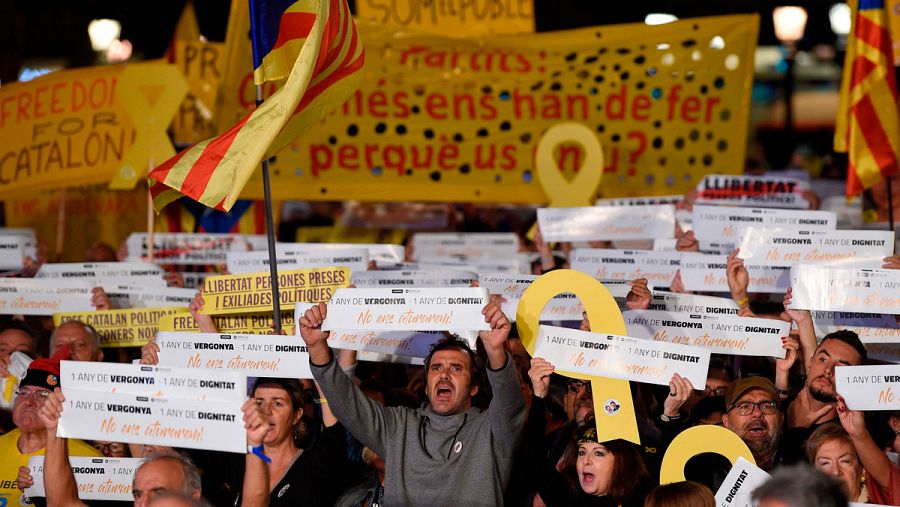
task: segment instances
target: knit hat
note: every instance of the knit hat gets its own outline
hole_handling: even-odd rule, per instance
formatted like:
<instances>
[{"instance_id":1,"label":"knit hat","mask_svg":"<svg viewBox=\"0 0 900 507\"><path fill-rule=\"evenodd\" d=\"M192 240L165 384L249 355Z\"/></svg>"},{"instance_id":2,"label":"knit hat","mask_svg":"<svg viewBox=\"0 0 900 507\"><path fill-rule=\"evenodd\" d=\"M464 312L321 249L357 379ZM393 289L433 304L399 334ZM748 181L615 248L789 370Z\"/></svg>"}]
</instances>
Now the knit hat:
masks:
<instances>
[{"instance_id":1,"label":"knit hat","mask_svg":"<svg viewBox=\"0 0 900 507\"><path fill-rule=\"evenodd\" d=\"M32 386L41 387L50 390L60 386L60 360L64 358L68 358L70 354L70 346L67 344L57 350L58 351L49 358L40 358L32 361L28 368L24 377L19 383L19 387Z\"/></svg>"}]
</instances>

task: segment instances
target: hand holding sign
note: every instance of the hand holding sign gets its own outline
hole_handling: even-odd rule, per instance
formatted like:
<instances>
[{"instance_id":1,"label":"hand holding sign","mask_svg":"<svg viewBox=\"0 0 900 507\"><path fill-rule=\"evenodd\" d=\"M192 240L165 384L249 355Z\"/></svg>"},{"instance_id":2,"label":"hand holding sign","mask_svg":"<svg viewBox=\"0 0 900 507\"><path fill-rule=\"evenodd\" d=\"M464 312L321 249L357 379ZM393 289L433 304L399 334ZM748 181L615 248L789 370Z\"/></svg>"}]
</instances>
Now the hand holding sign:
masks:
<instances>
[{"instance_id":1,"label":"hand holding sign","mask_svg":"<svg viewBox=\"0 0 900 507\"><path fill-rule=\"evenodd\" d=\"M32 487L34 485L34 481L29 468L26 466L20 466L18 471L17 482L17 489L23 491L28 488Z\"/></svg>"},{"instance_id":2,"label":"hand holding sign","mask_svg":"<svg viewBox=\"0 0 900 507\"><path fill-rule=\"evenodd\" d=\"M900 269L900 255L892 255L894 256L887 257L883 259L884 263L882 267L884 269Z\"/></svg>"},{"instance_id":3,"label":"hand holding sign","mask_svg":"<svg viewBox=\"0 0 900 507\"><path fill-rule=\"evenodd\" d=\"M548 393L551 374L555 372L555 366L542 358L532 358L531 363L531 367L528 372L531 382L534 395L539 398L544 398Z\"/></svg>"},{"instance_id":4,"label":"hand holding sign","mask_svg":"<svg viewBox=\"0 0 900 507\"><path fill-rule=\"evenodd\" d=\"M208 333L213 333L218 332L218 330L211 315L207 315L202 313L204 305L203 291L201 289L195 296L193 300L189 305L188 308L191 315L197 324L201 332Z\"/></svg>"},{"instance_id":5,"label":"hand holding sign","mask_svg":"<svg viewBox=\"0 0 900 507\"><path fill-rule=\"evenodd\" d=\"M862 411L851 410L847 407L846 402L843 396L838 396L836 407L839 419L841 424L844 429L852 439L866 438L868 432L866 427L864 415Z\"/></svg>"},{"instance_id":6,"label":"hand holding sign","mask_svg":"<svg viewBox=\"0 0 900 507\"><path fill-rule=\"evenodd\" d=\"M626 306L628 310L637 310L648 309L652 299L652 295L648 287L648 280L645 278L640 278L632 281L632 288L626 297Z\"/></svg>"},{"instance_id":7,"label":"hand holding sign","mask_svg":"<svg viewBox=\"0 0 900 507\"><path fill-rule=\"evenodd\" d=\"M664 402L664 408L663 413L668 417L678 417L681 408L688 400L692 395L694 390L693 385L687 377L683 377L677 373L674 373L669 384L670 390Z\"/></svg>"},{"instance_id":8,"label":"hand holding sign","mask_svg":"<svg viewBox=\"0 0 900 507\"><path fill-rule=\"evenodd\" d=\"M327 315L327 305L324 303L320 303L309 308L300 319L299 324L301 337L306 344L310 357L310 362L320 365L324 365L330 361L331 353L327 343L329 333L321 329L323 323Z\"/></svg>"},{"instance_id":9,"label":"hand holding sign","mask_svg":"<svg viewBox=\"0 0 900 507\"><path fill-rule=\"evenodd\" d=\"M40 422L49 433L55 435L58 424L63 408L63 403L66 399L58 386L48 395L38 412L38 417Z\"/></svg>"},{"instance_id":10,"label":"hand holding sign","mask_svg":"<svg viewBox=\"0 0 900 507\"><path fill-rule=\"evenodd\" d=\"M744 264L744 260L738 257L739 249L735 249L729 255L726 262L726 269L728 285L733 298L735 301L739 302L739 306L743 307L747 305L749 280L749 274Z\"/></svg>"},{"instance_id":11,"label":"hand holding sign","mask_svg":"<svg viewBox=\"0 0 900 507\"><path fill-rule=\"evenodd\" d=\"M511 325L508 319L502 311L499 304L495 303L488 303L481 312L485 315L485 322L489 323L491 328L489 331L480 331L479 336L485 348L491 368L496 369L502 368L505 364L506 360L506 356L504 345L511 329Z\"/></svg>"},{"instance_id":12,"label":"hand holding sign","mask_svg":"<svg viewBox=\"0 0 900 507\"><path fill-rule=\"evenodd\" d=\"M268 418L260 405L253 399L247 399L241 407L243 414L244 425L247 430L247 442L249 446L257 447L262 444L265 436L269 429L269 423Z\"/></svg>"}]
</instances>

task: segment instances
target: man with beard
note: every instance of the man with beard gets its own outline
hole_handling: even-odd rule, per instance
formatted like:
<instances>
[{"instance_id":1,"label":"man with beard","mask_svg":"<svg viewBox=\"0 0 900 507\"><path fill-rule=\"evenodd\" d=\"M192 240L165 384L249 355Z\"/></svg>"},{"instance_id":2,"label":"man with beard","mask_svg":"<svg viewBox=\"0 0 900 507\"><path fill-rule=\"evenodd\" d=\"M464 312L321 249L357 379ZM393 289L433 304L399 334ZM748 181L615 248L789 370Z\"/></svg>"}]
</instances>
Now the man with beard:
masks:
<instances>
[{"instance_id":1,"label":"man with beard","mask_svg":"<svg viewBox=\"0 0 900 507\"><path fill-rule=\"evenodd\" d=\"M726 393L726 412L722 417L723 425L736 434L746 443L752 453L757 466L767 471L771 470L779 461L776 456L783 418L779 403L779 395L773 383L768 378L755 376L740 379L734 383Z\"/></svg>"},{"instance_id":2,"label":"man with beard","mask_svg":"<svg viewBox=\"0 0 900 507\"><path fill-rule=\"evenodd\" d=\"M780 452L785 463L794 463L803 460L805 443L810 434L822 424L838 418L835 408L837 402L834 384L834 372L836 366L857 366L865 363L867 359L866 349L855 332L847 330L839 330L825 336L814 352L807 365L806 371L807 375L804 387L790 403L788 407L782 448ZM801 334L805 330L801 326Z\"/></svg>"}]
</instances>

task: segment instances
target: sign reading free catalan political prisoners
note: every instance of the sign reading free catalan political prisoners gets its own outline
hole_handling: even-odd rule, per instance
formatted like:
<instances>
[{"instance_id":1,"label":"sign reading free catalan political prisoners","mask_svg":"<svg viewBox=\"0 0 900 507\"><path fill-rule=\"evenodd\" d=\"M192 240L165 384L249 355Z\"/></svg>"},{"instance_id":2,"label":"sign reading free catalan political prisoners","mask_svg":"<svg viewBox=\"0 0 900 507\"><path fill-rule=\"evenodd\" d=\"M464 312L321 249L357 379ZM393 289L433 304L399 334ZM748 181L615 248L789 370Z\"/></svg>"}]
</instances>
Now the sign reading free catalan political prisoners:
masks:
<instances>
[{"instance_id":1,"label":"sign reading free catalan political prisoners","mask_svg":"<svg viewBox=\"0 0 900 507\"><path fill-rule=\"evenodd\" d=\"M605 197L682 193L694 187L709 172L734 174L743 167L758 17L751 15L689 19L655 27L642 24L612 25L549 33L476 39L454 39L357 23L366 46L365 78L357 93L322 124L277 154L272 166L274 198L310 199L414 200L548 203L533 161L535 148L544 131L557 123L578 122L596 133L604 149L602 193ZM556 150L557 165L567 178L584 165L584 150L564 142ZM243 198L260 198L261 182L247 184ZM225 101L245 101L245 91L233 89Z\"/></svg>"}]
</instances>

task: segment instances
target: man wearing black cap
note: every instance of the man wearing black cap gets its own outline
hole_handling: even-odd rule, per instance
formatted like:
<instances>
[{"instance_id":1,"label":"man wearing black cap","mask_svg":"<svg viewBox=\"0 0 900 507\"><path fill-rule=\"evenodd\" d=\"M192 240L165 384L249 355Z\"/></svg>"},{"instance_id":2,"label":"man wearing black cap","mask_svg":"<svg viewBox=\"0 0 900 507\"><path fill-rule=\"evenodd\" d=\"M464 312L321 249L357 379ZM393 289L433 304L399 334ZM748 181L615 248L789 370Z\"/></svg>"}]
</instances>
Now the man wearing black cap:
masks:
<instances>
[{"instance_id":1,"label":"man wearing black cap","mask_svg":"<svg viewBox=\"0 0 900 507\"><path fill-rule=\"evenodd\" d=\"M13 420L18 428L0 437L0 500L0 504L12 507L27 505L20 502L21 494L17 487L17 479L20 466L26 466L30 457L44 455L46 444L46 432L38 417L39 410L53 389L60 385L59 368L60 357L69 357L69 347L64 347L50 359L38 359L32 362L19 385L16 399L13 409ZM70 439L68 445L70 455L98 457L102 455L91 446L80 440Z\"/></svg>"},{"instance_id":2,"label":"man wearing black cap","mask_svg":"<svg viewBox=\"0 0 900 507\"><path fill-rule=\"evenodd\" d=\"M740 379L733 383L726 392L726 412L722 418L723 425L736 434L746 443L752 453L758 467L769 472L778 462L776 455L784 416L781 411L779 394L773 383L766 377L753 376Z\"/></svg>"}]
</instances>

